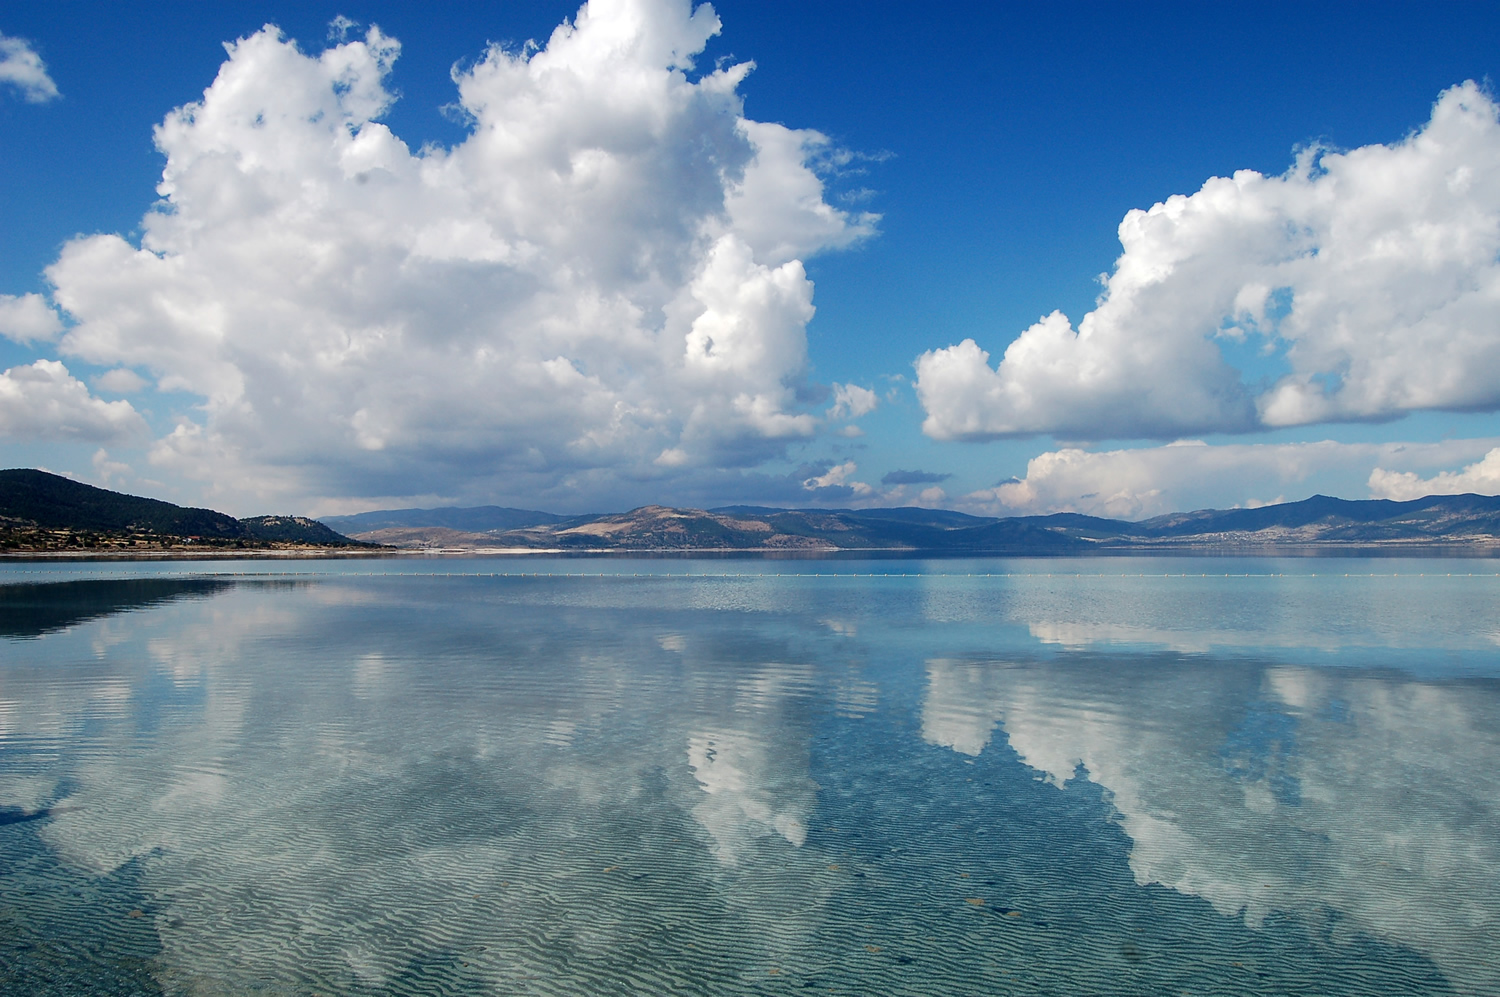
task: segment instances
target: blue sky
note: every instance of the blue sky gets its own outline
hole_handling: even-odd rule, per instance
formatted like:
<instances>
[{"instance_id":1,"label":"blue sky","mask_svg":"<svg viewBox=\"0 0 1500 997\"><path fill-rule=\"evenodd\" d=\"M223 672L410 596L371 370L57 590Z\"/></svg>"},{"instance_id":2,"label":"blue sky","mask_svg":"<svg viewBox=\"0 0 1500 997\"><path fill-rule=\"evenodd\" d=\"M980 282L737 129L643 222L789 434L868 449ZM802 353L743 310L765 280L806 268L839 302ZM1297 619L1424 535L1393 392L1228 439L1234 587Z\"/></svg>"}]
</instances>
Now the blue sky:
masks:
<instances>
[{"instance_id":1,"label":"blue sky","mask_svg":"<svg viewBox=\"0 0 1500 997\"><path fill-rule=\"evenodd\" d=\"M620 0L578 18L575 4L18 4L0 13L11 83L0 88L0 314L0 464L46 467L104 485L247 513L488 502L578 512L642 504L939 505L998 515L1067 509L1124 516L1331 494L1404 498L1431 491L1499 491L1500 309L1492 292L1498 228L1494 5L1036 5L714 4L721 31L667 0ZM1247 169L1263 175L1156 212L1114 280L1123 218ZM381 124L405 155L358 171L334 146ZM284 33L241 48L236 95L203 96L229 58L222 43L253 37L269 22ZM540 72L554 28L577 17L565 86ZM316 77L336 17L358 53ZM303 116L269 137L233 120L250 100L264 118ZM193 101L205 107L159 149L152 129ZM181 165L169 213L153 208L169 150ZM61 95L51 100L18 71L33 52ZM457 110L456 63L489 111ZM714 90L713 70L750 60L755 70ZM1285 182L1299 151L1317 143L1328 153ZM1033 359L996 366L1023 331ZM526 147L472 141L488 127ZM315 115L347 115L331 132L307 124ZM501 43L512 62L484 61L488 44Z\"/></svg>"}]
</instances>

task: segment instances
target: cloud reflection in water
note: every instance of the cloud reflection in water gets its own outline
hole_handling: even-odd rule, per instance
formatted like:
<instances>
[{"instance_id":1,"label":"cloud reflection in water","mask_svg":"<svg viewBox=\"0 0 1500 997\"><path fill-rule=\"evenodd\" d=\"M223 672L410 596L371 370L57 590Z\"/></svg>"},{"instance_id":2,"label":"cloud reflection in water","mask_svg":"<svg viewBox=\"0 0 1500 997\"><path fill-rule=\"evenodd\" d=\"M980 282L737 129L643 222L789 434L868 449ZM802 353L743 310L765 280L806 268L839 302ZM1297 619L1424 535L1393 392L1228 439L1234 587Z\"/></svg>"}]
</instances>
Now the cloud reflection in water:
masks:
<instances>
[{"instance_id":1,"label":"cloud reflection in water","mask_svg":"<svg viewBox=\"0 0 1500 997\"><path fill-rule=\"evenodd\" d=\"M1294 992L1332 959L1359 970L1319 981L1324 992L1362 995L1435 965L1464 993L1500 992L1488 955L1495 942L1500 689L1471 662L1438 679L1419 654L1411 671L1369 669L1353 652L1332 658L1277 607L1339 600L1306 583L1236 580L1237 611L1195 643L1182 579L769 578L326 578L299 588L236 584L205 598L159 602L6 645L0 668L0 812L52 815L7 825L0 849L34 841L53 864L34 896L69 897L123 882L155 947L150 971L166 993L209 994L269 979L296 990L593 992L623 984L642 992L757 993L768 980L884 992L1094 992L1113 979L1122 992L1172 992L1208 979L1220 993ZM1489 589L1434 590L1442 604L1401 638L1420 647L1446 626L1466 648ZM1382 583L1345 594L1355 614L1426 615L1433 599ZM1260 957L1260 978L1222 957L1237 946ZM1066 645L1038 639L1038 624L1074 628ZM1157 636L1181 632L1185 654Z\"/></svg>"},{"instance_id":2,"label":"cloud reflection in water","mask_svg":"<svg viewBox=\"0 0 1500 997\"><path fill-rule=\"evenodd\" d=\"M1152 655L1133 659L1095 654L1059 662L928 660L923 739L971 756L983 752L998 730L1018 758L1060 789L1080 771L1105 790L1132 845L1129 862L1138 884L1156 883L1203 898L1225 915L1241 915L1254 927L1274 911L1291 912L1343 934L1358 929L1424 952L1469 993L1500 993L1500 965L1492 958L1500 920L1500 817L1500 690L1492 680L1421 681L1402 675Z\"/></svg>"}]
</instances>

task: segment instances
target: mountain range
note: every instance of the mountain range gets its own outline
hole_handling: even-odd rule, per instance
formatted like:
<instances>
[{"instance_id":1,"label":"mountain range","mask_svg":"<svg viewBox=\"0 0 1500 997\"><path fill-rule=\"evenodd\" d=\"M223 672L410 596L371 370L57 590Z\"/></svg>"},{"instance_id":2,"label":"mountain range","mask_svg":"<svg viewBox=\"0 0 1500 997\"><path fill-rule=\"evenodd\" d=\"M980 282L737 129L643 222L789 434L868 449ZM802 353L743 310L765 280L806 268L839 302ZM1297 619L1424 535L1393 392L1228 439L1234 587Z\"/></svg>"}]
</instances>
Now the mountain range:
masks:
<instances>
[{"instance_id":1,"label":"mountain range","mask_svg":"<svg viewBox=\"0 0 1500 997\"><path fill-rule=\"evenodd\" d=\"M627 512L566 518L538 512L497 507L431 510L395 510L322 520L360 540L408 549L499 549L581 551L762 550L882 550L961 554L1023 554L1054 555L1182 549L1233 549L1247 552L1294 548L1438 548L1483 551L1500 548L1500 496L1431 496L1414 501L1346 500L1324 496L1252 509L1210 510L1170 514L1136 522L1065 513L1041 516L981 517L951 511L914 508L808 510L734 506L703 510L648 506Z\"/></svg>"},{"instance_id":2,"label":"mountain range","mask_svg":"<svg viewBox=\"0 0 1500 997\"><path fill-rule=\"evenodd\" d=\"M1500 497L1473 495L1433 496L1406 502L1337 499L1325 496L1256 508L1175 513L1135 522L1068 513L1039 516L987 517L913 507L821 510L734 506L705 510L647 506L627 512L566 517L540 511L498 507L387 510L319 520L298 516L262 516L245 519L101 489L35 469L0 470L0 550L21 553L53 551L118 552L157 550L335 550L376 552L380 549L561 552L860 551L917 552L938 555L1068 555L1183 550L1217 550L1250 553L1295 550L1431 550L1454 553L1500 553Z\"/></svg>"}]
</instances>

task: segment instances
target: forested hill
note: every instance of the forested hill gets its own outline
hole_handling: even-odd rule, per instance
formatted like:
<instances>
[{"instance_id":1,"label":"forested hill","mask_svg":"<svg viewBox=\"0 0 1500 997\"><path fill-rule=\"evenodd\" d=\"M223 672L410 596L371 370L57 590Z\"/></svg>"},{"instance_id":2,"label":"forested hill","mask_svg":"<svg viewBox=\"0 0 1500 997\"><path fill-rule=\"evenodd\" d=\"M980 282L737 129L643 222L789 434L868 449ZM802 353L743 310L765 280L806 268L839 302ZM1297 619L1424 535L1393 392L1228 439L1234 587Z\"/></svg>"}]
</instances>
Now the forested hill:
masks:
<instances>
[{"instance_id":1,"label":"forested hill","mask_svg":"<svg viewBox=\"0 0 1500 997\"><path fill-rule=\"evenodd\" d=\"M204 548L225 549L330 547L369 547L364 543L347 538L315 520L293 516L267 516L241 520L213 510L181 507L167 502L115 492L35 469L0 469L0 550L107 550Z\"/></svg>"}]
</instances>

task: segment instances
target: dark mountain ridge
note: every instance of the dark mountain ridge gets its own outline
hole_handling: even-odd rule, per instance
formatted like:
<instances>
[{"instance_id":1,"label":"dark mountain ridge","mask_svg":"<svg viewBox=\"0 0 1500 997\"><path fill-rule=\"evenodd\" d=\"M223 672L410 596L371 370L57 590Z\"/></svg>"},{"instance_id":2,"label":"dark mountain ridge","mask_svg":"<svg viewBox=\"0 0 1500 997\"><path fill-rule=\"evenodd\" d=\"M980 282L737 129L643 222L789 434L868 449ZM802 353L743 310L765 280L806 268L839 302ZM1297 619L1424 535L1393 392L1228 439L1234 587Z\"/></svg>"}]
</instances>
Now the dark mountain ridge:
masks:
<instances>
[{"instance_id":1,"label":"dark mountain ridge","mask_svg":"<svg viewBox=\"0 0 1500 997\"><path fill-rule=\"evenodd\" d=\"M241 520L212 510L182 507L166 502L102 489L33 468L0 470L0 549L21 551L201 549L367 548L371 545L342 536L320 522L299 516L264 516Z\"/></svg>"},{"instance_id":2,"label":"dark mountain ridge","mask_svg":"<svg viewBox=\"0 0 1500 997\"><path fill-rule=\"evenodd\" d=\"M1167 514L1135 524L1144 536L1179 536L1206 532L1255 531L1276 527L1298 528L1320 523L1368 524L1403 519L1413 522L1466 513L1477 519L1500 516L1500 497L1465 494L1444 496L1435 495L1404 502L1385 500L1348 500L1318 495L1299 501L1248 509L1212 510Z\"/></svg>"},{"instance_id":3,"label":"dark mountain ridge","mask_svg":"<svg viewBox=\"0 0 1500 997\"><path fill-rule=\"evenodd\" d=\"M0 517L30 523L42 529L70 529L75 531L120 532L231 539L246 536L244 528L236 518L210 510L180 507L164 501L128 495L79 483L58 475L31 469L0 470Z\"/></svg>"}]
</instances>

